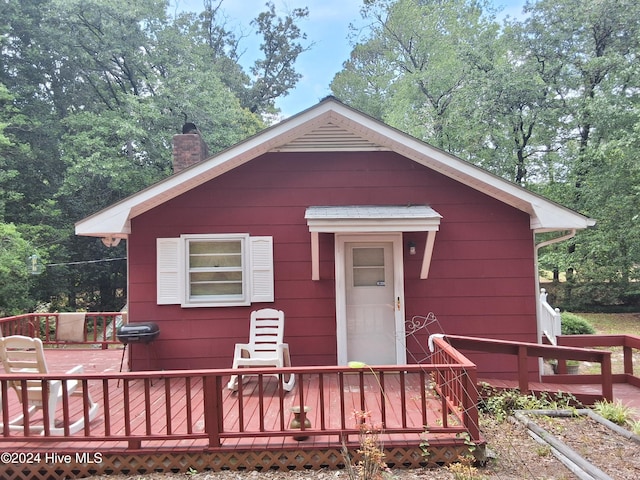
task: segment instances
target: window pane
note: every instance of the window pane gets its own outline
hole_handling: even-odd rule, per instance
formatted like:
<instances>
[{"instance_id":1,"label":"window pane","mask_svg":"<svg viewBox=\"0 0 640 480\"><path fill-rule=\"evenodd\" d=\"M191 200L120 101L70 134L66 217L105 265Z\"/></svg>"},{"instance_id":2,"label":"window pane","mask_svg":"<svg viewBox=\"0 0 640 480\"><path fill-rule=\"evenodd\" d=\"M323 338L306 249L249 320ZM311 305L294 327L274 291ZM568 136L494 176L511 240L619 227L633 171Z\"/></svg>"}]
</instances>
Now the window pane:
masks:
<instances>
[{"instance_id":1,"label":"window pane","mask_svg":"<svg viewBox=\"0 0 640 480\"><path fill-rule=\"evenodd\" d=\"M353 282L354 286L375 286L384 285L385 278L384 261L384 248L353 248Z\"/></svg>"},{"instance_id":2,"label":"window pane","mask_svg":"<svg viewBox=\"0 0 640 480\"><path fill-rule=\"evenodd\" d=\"M227 282L242 282L242 272L238 271L235 272L231 271L227 271L225 272L203 272L191 273L190 276L191 283L204 283Z\"/></svg>"},{"instance_id":3,"label":"window pane","mask_svg":"<svg viewBox=\"0 0 640 480\"><path fill-rule=\"evenodd\" d=\"M199 242L194 241L190 243L189 268L207 268L230 267L242 267L242 262L241 241L215 241Z\"/></svg>"},{"instance_id":4,"label":"window pane","mask_svg":"<svg viewBox=\"0 0 640 480\"><path fill-rule=\"evenodd\" d=\"M206 254L214 252L217 253L234 253L241 254L241 242L238 240L232 240L228 241L190 241L190 254Z\"/></svg>"},{"instance_id":5,"label":"window pane","mask_svg":"<svg viewBox=\"0 0 640 480\"><path fill-rule=\"evenodd\" d=\"M353 248L353 263L354 267L371 266L384 266L384 248Z\"/></svg>"},{"instance_id":6,"label":"window pane","mask_svg":"<svg viewBox=\"0 0 640 480\"><path fill-rule=\"evenodd\" d=\"M191 296L234 295L242 295L242 272L199 272L199 273L190 273Z\"/></svg>"},{"instance_id":7,"label":"window pane","mask_svg":"<svg viewBox=\"0 0 640 480\"><path fill-rule=\"evenodd\" d=\"M189 297L201 301L209 297L211 301L228 300L229 297L243 298L243 240L222 240L192 240L188 243L189 253Z\"/></svg>"}]
</instances>

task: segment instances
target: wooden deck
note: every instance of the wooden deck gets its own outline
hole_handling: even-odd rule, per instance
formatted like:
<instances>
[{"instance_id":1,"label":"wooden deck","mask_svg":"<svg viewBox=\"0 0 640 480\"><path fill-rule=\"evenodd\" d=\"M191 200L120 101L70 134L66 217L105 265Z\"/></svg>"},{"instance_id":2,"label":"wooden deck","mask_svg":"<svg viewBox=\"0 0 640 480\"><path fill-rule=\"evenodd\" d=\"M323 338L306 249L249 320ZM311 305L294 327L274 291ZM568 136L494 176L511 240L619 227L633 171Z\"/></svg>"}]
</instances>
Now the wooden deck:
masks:
<instances>
[{"instance_id":1,"label":"wooden deck","mask_svg":"<svg viewBox=\"0 0 640 480\"><path fill-rule=\"evenodd\" d=\"M409 467L449 463L468 452L467 438L482 446L477 417L477 380L475 366L453 347L456 342L475 349L513 349L511 343L450 336L445 340L435 339L436 349L431 364L353 369L342 367L304 367L281 370L296 373L296 387L287 393L269 369L251 369L252 375L235 393L225 388L232 370L129 372L121 345L106 349L63 347L46 349L50 374L35 377L41 381L65 378L63 374L76 364L84 365L84 374L71 376L84 382L92 398L101 405L99 415L80 432L62 437L40 436L24 429L15 432L0 426L0 440L3 451L38 455L39 463L0 465L0 477L10 479L78 478L92 474L167 471L242 469L301 469L342 466L344 443L353 454L359 446L358 437L365 429L356 414L368 411L366 425L380 430L388 465ZM625 361L625 374L609 375L610 381L603 381L601 376L555 375L551 383L527 382L528 391L561 391L598 399L612 385L613 398L640 410L640 379L634 375L632 361ZM15 417L21 410L19 399L8 385L9 377L0 372L0 391L4 399L0 421ZM68 409L62 408L56 414L66 422L84 415L87 393L82 397L68 397ZM595 355L606 366L609 354L554 347L556 358ZM307 406L310 426L292 430L293 408ZM510 354L541 356L553 347L520 345ZM495 388L525 387L525 378L514 381L488 380ZM620 338L629 354L640 345L640 338ZM419 446L426 439L431 455L425 459ZM42 413L36 413L30 420L33 425L42 424Z\"/></svg>"},{"instance_id":2,"label":"wooden deck","mask_svg":"<svg viewBox=\"0 0 640 480\"><path fill-rule=\"evenodd\" d=\"M233 392L226 388L228 375L223 378L223 401L225 405L222 432L235 432L229 436L221 434L221 447L230 449L245 448L263 449L297 447L302 445L289 434L281 435L278 431L287 429L293 419L292 408L301 403L309 407L308 417L312 426L306 434L304 447L323 448L342 445L345 433L347 442L357 440L348 436L357 435L358 423L356 412L371 412L370 423L382 429L381 411L385 412L385 431L389 433L392 443L418 445L424 425L437 425L442 416L434 414L442 409L442 401L429 391L428 381L425 375L423 387L417 375L406 381L393 373L374 375L366 371L361 375L354 371L343 378L328 375L322 379L313 373L298 378L295 390L280 396L277 378L265 376L261 381L256 377L247 375L240 392ZM108 441L122 435L140 437L167 430L174 436L192 436L201 438L145 441L138 449L209 448L209 440L204 432L205 414L202 377L199 372L189 379L171 372L141 372L115 376L107 381L101 374L119 373L123 349L47 349L46 354L51 374L62 374L75 365L82 364L87 377L99 376L101 381L89 381L91 396L98 401L107 395L109 408L107 423L103 414L90 423L92 441L91 448L103 451L131 449L130 441ZM24 444L15 442L15 448L48 450L68 447L69 441L57 442L54 437ZM9 411L18 412L21 408L16 393L9 390ZM82 399L71 399L71 416L82 416ZM313 426L340 434L336 435L318 435L318 429ZM41 413L32 418L32 425L41 424ZM421 414L421 400L427 404L425 419ZM410 408L400 409L401 402L408 402ZM457 419L449 418L453 425L460 425ZM171 416L167 417L167 405L171 405ZM12 443L9 439L0 437L0 441ZM417 432L404 433L412 429Z\"/></svg>"},{"instance_id":3,"label":"wooden deck","mask_svg":"<svg viewBox=\"0 0 640 480\"><path fill-rule=\"evenodd\" d=\"M292 392L284 392L277 378L270 376L248 376L236 393L226 388L229 372L212 371L120 372L122 348L98 349L56 348L45 351L51 374L38 378L52 380L79 363L85 367L82 377L92 398L101 405L99 415L80 432L66 437L34 436L34 432L0 430L3 450L43 455L58 453L62 455L99 454L101 465L85 463L56 471L55 475L72 475L72 470L95 474L122 470L123 459L141 466L136 471L172 470L185 471L190 466L216 469L299 468L339 467L344 461L342 453L343 443L353 452L359 447L359 434L363 431L362 412L367 412L365 424L379 430L390 465L416 466L454 461L469 448L465 444L466 432L475 430L464 425L467 412L435 392L431 373L420 367L384 367L374 370L332 367L295 369L296 385ZM4 383L7 413L1 418L14 418L22 409L16 393L8 388L5 376ZM307 406L310 426L299 430L290 428L295 406ZM67 421L83 416L83 398L69 397ZM22 473L14 465L3 478L34 478L32 469ZM428 459L422 456L419 444L426 438L433 453ZM464 372L451 368L446 381L455 383L454 375L461 378ZM30 418L32 425L43 424L42 413L38 412ZM39 472L43 479L52 474L45 463ZM474 403L475 425L477 431L477 413ZM57 418L66 414L59 408Z\"/></svg>"}]
</instances>

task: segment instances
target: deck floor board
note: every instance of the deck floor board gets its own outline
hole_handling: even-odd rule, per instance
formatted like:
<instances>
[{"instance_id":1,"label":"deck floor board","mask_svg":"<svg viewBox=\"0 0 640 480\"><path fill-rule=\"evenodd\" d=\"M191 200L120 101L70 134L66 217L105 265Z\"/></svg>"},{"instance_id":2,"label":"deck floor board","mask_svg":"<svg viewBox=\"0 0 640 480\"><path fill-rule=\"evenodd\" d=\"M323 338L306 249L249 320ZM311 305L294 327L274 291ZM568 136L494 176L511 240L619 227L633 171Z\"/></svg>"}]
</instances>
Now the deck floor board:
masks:
<instances>
[{"instance_id":1,"label":"deck floor board","mask_svg":"<svg viewBox=\"0 0 640 480\"><path fill-rule=\"evenodd\" d=\"M370 373L362 374L355 373L346 380L341 392L337 377L322 376L325 388L323 397L319 392L318 377L301 377L291 392L284 394L282 411L280 407L278 380L274 378L264 378L262 404L258 401L260 385L255 377L248 377L242 388L242 395L245 438L223 438L222 443L224 449L282 449L287 448L322 449L340 447L339 435L333 434L311 437L301 443L290 436L267 436L259 434L261 420L267 430L278 428L282 423L287 429L293 417L291 407L299 404L301 390L313 429L323 427L352 429L356 427L354 412L362 410L378 412L383 401L388 422L397 425L403 422L400 404L401 394L398 374L385 374L383 380ZM124 389L129 389L129 410L131 414L130 431L145 434L148 420L154 431L166 429L169 417L172 434L188 434L186 380L165 378L153 380L150 386L153 402L147 405L140 379L108 383L108 417L102 410L90 424L91 434L97 438L95 442L64 442L51 439L28 442L4 441L3 447L18 451L124 451L128 445L126 441L109 441L98 438L107 434L105 419L109 420L109 431L113 436L125 432L125 408L120 396ZM122 350L114 348L108 350L59 348L47 350L46 354L51 373L64 373L74 365L83 364L86 373L119 372ZM202 380L194 376L190 381L191 385L190 398L193 432L202 434L203 438L166 439L143 442L142 448L162 451L183 450L203 450L208 448L208 440L204 435L205 411ZM407 425L421 425L425 423L420 413L423 401L428 405L427 425L436 426L440 418L441 402L426 393L420 382L405 385L405 394L411 407L407 409L406 420ZM626 384L614 384L614 396L624 402L640 408L640 389ZM599 389L598 385L531 384L532 389L555 389L571 392L581 389L587 391ZM240 418L237 408L225 408L226 416L222 419L225 432L239 429ZM419 443L419 434L394 434L384 441L400 444ZM230 392L223 383L223 403L236 406L240 400L240 392ZM104 394L102 381L90 381L90 393L100 404ZM376 426L382 423L381 413L374 413L371 420ZM491 381L496 388L514 386L505 381ZM344 407L346 424L341 426L339 412ZM9 402L16 406L18 399L12 391ZM81 410L81 405L73 403L74 414ZM349 442L357 441L356 435L350 435ZM325 418L319 416L324 405ZM384 394L380 390L381 382L384 386Z\"/></svg>"}]
</instances>

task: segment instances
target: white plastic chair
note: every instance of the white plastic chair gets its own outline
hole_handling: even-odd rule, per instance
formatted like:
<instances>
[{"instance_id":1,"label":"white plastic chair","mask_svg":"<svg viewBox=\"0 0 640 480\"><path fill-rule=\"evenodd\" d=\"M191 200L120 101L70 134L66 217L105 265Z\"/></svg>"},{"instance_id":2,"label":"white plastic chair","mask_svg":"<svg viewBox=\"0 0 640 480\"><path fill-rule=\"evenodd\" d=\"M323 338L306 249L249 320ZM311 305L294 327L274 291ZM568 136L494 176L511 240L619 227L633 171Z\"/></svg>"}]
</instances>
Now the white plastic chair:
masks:
<instances>
[{"instance_id":1,"label":"white plastic chair","mask_svg":"<svg viewBox=\"0 0 640 480\"><path fill-rule=\"evenodd\" d=\"M40 339L17 335L0 338L0 357L6 374L49 374L44 355L43 343ZM48 386L47 398L43 398L43 382L39 380L26 381L26 398L27 404L22 407L27 409L27 420L31 421L33 414L39 409L44 409L45 401L48 407L49 431L51 435L65 435L65 428L56 426L56 411L63 398L63 382L59 380L49 381ZM79 380L67 380L65 384L68 395L82 396L82 386ZM9 422L10 430L24 430L25 415L22 414ZM88 417L90 422L95 416L99 408L87 391L87 396L89 404ZM15 391L20 402L24 402L22 390L24 381L13 381L9 384ZM72 434L84 428L84 416L69 425L69 434ZM29 425L31 431L44 433L45 429L44 425ZM83 372L83 367L79 365L70 370L65 374L72 375Z\"/></svg>"},{"instance_id":2,"label":"white plastic chair","mask_svg":"<svg viewBox=\"0 0 640 480\"><path fill-rule=\"evenodd\" d=\"M232 368L237 369L252 367L291 367L289 345L283 342L284 334L284 312L279 310L266 308L252 312L250 320L250 335L249 343L243 344L236 344L235 348ZM291 374L282 375L283 388L287 391L291 391L295 383L295 376ZM241 375L232 375L228 385L229 389L235 391L238 387L238 377L244 377L251 374L243 374Z\"/></svg>"}]
</instances>

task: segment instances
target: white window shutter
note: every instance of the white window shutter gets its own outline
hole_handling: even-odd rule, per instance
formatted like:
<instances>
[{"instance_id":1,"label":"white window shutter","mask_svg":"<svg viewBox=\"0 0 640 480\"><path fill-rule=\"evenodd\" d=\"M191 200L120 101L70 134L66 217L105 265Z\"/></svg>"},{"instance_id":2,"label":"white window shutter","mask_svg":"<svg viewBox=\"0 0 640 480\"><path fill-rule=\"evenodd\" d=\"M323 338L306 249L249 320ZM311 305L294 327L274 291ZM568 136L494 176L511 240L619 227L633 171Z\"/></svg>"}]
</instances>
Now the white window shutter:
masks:
<instances>
[{"instance_id":1,"label":"white window shutter","mask_svg":"<svg viewBox=\"0 0 640 480\"><path fill-rule=\"evenodd\" d=\"M181 238L157 238L157 304L180 304L182 296L181 273L180 248L181 242Z\"/></svg>"},{"instance_id":2,"label":"white window shutter","mask_svg":"<svg viewBox=\"0 0 640 480\"><path fill-rule=\"evenodd\" d=\"M274 278L273 255L273 241L272 237L262 236L260 237L250 237L250 263L251 295L251 302L274 302Z\"/></svg>"}]
</instances>

